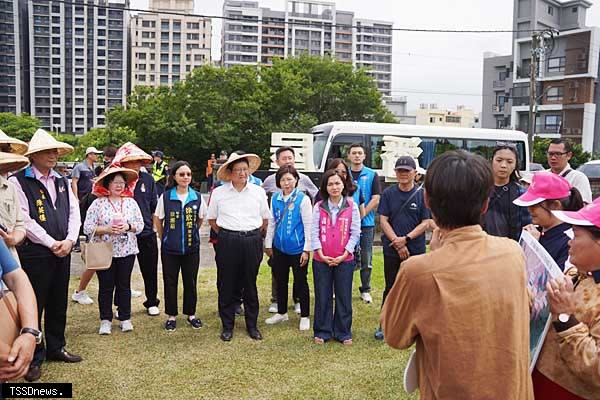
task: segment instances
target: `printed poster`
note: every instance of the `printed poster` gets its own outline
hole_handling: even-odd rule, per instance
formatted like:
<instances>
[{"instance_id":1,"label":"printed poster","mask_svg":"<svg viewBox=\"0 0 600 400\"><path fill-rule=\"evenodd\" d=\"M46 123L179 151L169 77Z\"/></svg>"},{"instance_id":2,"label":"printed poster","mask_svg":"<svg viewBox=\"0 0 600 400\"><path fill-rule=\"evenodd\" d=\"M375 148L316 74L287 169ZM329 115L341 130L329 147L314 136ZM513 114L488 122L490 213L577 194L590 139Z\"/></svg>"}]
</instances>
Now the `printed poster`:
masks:
<instances>
[{"instance_id":1,"label":"printed poster","mask_svg":"<svg viewBox=\"0 0 600 400\"><path fill-rule=\"evenodd\" d=\"M545 337L550 324L551 318L546 290L546 284L550 279L563 277L563 273L553 259L536 239L532 235L523 230L519 242L525 254L527 275L528 279L528 288L533 298L530 319L530 373L532 372L544 342Z\"/></svg>"}]
</instances>

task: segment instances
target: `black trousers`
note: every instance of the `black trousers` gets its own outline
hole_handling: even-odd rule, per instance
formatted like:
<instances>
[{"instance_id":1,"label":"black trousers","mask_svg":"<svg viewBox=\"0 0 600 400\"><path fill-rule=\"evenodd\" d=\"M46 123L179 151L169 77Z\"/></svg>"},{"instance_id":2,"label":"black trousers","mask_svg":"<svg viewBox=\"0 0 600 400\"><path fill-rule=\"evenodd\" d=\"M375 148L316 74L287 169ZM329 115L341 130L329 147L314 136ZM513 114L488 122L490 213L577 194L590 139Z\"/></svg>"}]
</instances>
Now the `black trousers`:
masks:
<instances>
[{"instance_id":1,"label":"black trousers","mask_svg":"<svg viewBox=\"0 0 600 400\"><path fill-rule=\"evenodd\" d=\"M278 313L283 314L287 313L288 301L288 292L289 270L291 265L294 279L293 287L296 289L296 295L298 295L301 309L301 317L309 317L309 289L307 280L308 270L308 265L300 266L300 260L301 254L295 255L288 255L273 247L272 267L277 285L277 297Z\"/></svg>"},{"instance_id":2,"label":"black trousers","mask_svg":"<svg viewBox=\"0 0 600 400\"><path fill-rule=\"evenodd\" d=\"M271 303L277 303L278 293L277 282L274 271L272 258L269 258L269 263L268 263L271 268ZM292 291L292 297L295 303L300 303L300 298L295 279L294 281Z\"/></svg>"},{"instance_id":3,"label":"black trousers","mask_svg":"<svg viewBox=\"0 0 600 400\"><path fill-rule=\"evenodd\" d=\"M236 308L240 287L243 292L243 298L245 309L245 320L247 329L253 329L257 327L257 323L259 308L259 303L256 282L257 276L263 253L261 232L256 232L244 235L234 232L226 232L222 228L219 232L215 258L217 266L218 296L219 313L224 330L232 330L234 326Z\"/></svg>"},{"instance_id":4,"label":"black trousers","mask_svg":"<svg viewBox=\"0 0 600 400\"><path fill-rule=\"evenodd\" d=\"M131 277L136 255L131 255L124 257L113 257L110 269L97 271L98 280L99 282L98 299L100 319L112 321L113 316L112 307L113 295L118 308L119 320L123 321L131 319Z\"/></svg>"},{"instance_id":5,"label":"black trousers","mask_svg":"<svg viewBox=\"0 0 600 400\"><path fill-rule=\"evenodd\" d=\"M38 322L41 331L43 325L45 343L36 346L33 358L32 365L41 365L47 354L51 355L57 353L66 345L65 332L67 316L68 296L70 273L71 255L61 258L52 255L32 258L26 257L20 257L21 264L31 283L37 299L38 315ZM45 318L42 326L42 314Z\"/></svg>"},{"instance_id":6,"label":"black trousers","mask_svg":"<svg viewBox=\"0 0 600 400\"><path fill-rule=\"evenodd\" d=\"M153 233L150 235L142 237L138 236L137 240L139 251L137 257L144 283L144 287L146 300L143 304L145 308L156 306L158 306L160 302L157 297L158 285L157 281L158 249L156 234Z\"/></svg>"},{"instance_id":7,"label":"black trousers","mask_svg":"<svg viewBox=\"0 0 600 400\"><path fill-rule=\"evenodd\" d=\"M179 271L181 270L183 285L183 313L187 315L195 315L197 302L197 278L199 266L199 251L183 255L175 255L166 253L163 251L161 255L163 274L165 305L165 314L172 316L178 316L178 285Z\"/></svg>"},{"instance_id":8,"label":"black trousers","mask_svg":"<svg viewBox=\"0 0 600 400\"><path fill-rule=\"evenodd\" d=\"M388 294L392 287L394 283L402 261L399 257L384 256L384 269L385 287L383 295L382 304L382 308Z\"/></svg>"}]
</instances>

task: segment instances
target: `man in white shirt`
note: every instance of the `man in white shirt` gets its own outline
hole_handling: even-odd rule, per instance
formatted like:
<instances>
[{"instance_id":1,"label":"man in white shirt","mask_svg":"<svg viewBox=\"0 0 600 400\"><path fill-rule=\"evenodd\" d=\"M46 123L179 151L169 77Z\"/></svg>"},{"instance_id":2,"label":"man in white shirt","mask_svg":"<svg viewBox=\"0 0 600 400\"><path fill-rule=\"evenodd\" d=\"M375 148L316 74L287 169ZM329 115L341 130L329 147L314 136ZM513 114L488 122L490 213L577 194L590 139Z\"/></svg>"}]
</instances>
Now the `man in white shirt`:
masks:
<instances>
[{"instance_id":1,"label":"man in white shirt","mask_svg":"<svg viewBox=\"0 0 600 400\"><path fill-rule=\"evenodd\" d=\"M223 328L220 338L224 341L232 341L236 306L238 300L235 295L240 287L243 290L246 328L250 337L255 340L262 340L262 336L257 327L259 304L256 280L263 253L262 242L262 232L266 229L270 215L266 194L262 188L248 182L248 178L260 165L260 158L254 154L239 154L233 153L217 172L217 178L226 183L213 190L207 216L211 228L217 232L216 256L218 289L218 306Z\"/></svg>"},{"instance_id":2,"label":"man in white shirt","mask_svg":"<svg viewBox=\"0 0 600 400\"><path fill-rule=\"evenodd\" d=\"M569 141L565 139L557 139L552 140L547 151L547 159L550 166L550 171L565 178L572 186L578 189L584 202L588 204L592 202L592 193L589 181L586 175L579 171L572 169L568 162L573 157L571 145Z\"/></svg>"}]
</instances>

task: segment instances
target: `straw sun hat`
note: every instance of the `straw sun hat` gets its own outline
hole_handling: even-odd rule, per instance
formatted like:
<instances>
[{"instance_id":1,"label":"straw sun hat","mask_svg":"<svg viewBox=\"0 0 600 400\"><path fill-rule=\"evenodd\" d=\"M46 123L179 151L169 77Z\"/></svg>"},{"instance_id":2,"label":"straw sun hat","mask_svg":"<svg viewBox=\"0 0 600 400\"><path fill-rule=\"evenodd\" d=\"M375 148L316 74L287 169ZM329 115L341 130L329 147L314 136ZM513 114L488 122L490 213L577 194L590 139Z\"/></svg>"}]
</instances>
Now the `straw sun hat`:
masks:
<instances>
[{"instance_id":1,"label":"straw sun hat","mask_svg":"<svg viewBox=\"0 0 600 400\"><path fill-rule=\"evenodd\" d=\"M226 162L221 165L217 173L217 179L224 181L231 181L231 176L232 172L227 167L231 164L241 159L246 159L249 165L249 169L248 173L251 174L255 172L260 166L261 160L256 154L249 153L240 155L236 153L232 153Z\"/></svg>"},{"instance_id":2,"label":"straw sun hat","mask_svg":"<svg viewBox=\"0 0 600 400\"><path fill-rule=\"evenodd\" d=\"M28 156L35 153L47 150L57 149L59 157L66 155L74 151L74 148L70 145L66 143L57 141L54 137L42 129L38 129L34 134L30 141L28 151L23 155Z\"/></svg>"},{"instance_id":3,"label":"straw sun hat","mask_svg":"<svg viewBox=\"0 0 600 400\"><path fill-rule=\"evenodd\" d=\"M149 164L153 162L153 157L142 150L136 145L130 142L127 142L120 147L117 152L111 164L117 165L121 165L122 163L134 161L140 161L145 164Z\"/></svg>"},{"instance_id":4,"label":"straw sun hat","mask_svg":"<svg viewBox=\"0 0 600 400\"><path fill-rule=\"evenodd\" d=\"M122 195L126 197L133 197L133 193L138 177L138 173L134 170L116 166L111 165L102 172L96 179L93 186L93 193L97 196L109 196L109 191L103 185L104 180L108 177L117 173L121 173L124 177L126 181L126 185Z\"/></svg>"},{"instance_id":5,"label":"straw sun hat","mask_svg":"<svg viewBox=\"0 0 600 400\"><path fill-rule=\"evenodd\" d=\"M0 144L6 144L10 145L10 152L15 154L22 155L26 153L28 149L28 144L18 139L10 137L4 132L0 128Z\"/></svg>"},{"instance_id":6,"label":"straw sun hat","mask_svg":"<svg viewBox=\"0 0 600 400\"><path fill-rule=\"evenodd\" d=\"M22 155L12 153L0 152L0 174L4 174L18 171L26 167L29 163L29 159Z\"/></svg>"}]
</instances>

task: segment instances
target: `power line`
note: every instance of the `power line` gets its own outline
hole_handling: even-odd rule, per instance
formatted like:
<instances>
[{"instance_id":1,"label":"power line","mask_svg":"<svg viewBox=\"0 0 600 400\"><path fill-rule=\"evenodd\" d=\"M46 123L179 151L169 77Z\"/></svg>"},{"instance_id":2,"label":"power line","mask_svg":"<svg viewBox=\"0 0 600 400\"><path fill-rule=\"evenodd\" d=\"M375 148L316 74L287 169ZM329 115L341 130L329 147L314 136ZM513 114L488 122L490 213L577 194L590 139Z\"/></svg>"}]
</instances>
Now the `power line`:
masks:
<instances>
[{"instance_id":1,"label":"power line","mask_svg":"<svg viewBox=\"0 0 600 400\"><path fill-rule=\"evenodd\" d=\"M51 0L54 2L61 3L66 5L83 6L112 10L128 11L161 15L172 15L184 17L188 17L218 19L231 21L253 23L268 23L287 26L294 25L306 27L311 27L328 28L332 27L350 29L356 29L371 28L363 26L343 24L333 24L324 22L312 21L282 21L270 19L246 19L234 17L229 17L217 15L212 15L189 13L174 11L166 11L147 10L128 7L123 7L85 3L79 3L67 0ZM387 28L386 31L433 33L526 33L541 32L542 30L527 29L523 30L501 29L493 29L489 30L477 29L442 29L408 28L402 27L400 28ZM301 17L291 17L294 18L303 18ZM370 32L361 32L365 34Z\"/></svg>"}]
</instances>

